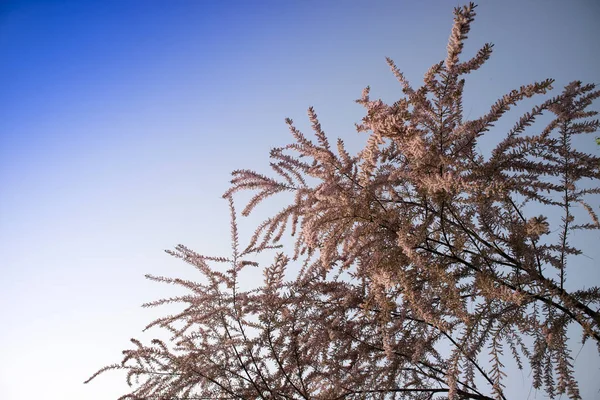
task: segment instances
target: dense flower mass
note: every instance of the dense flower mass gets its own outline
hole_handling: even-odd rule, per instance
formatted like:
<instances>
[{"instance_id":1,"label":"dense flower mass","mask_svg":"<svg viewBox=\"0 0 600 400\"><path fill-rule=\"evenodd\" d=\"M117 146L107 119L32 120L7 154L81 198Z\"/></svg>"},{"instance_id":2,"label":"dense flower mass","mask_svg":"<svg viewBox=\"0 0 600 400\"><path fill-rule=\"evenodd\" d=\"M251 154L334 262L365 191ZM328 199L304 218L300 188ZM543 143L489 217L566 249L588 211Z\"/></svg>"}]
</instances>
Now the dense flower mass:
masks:
<instances>
[{"instance_id":1,"label":"dense flower mass","mask_svg":"<svg viewBox=\"0 0 600 400\"><path fill-rule=\"evenodd\" d=\"M403 97L392 105L370 98L368 87L358 101L367 111L357 130L369 134L364 149L352 156L341 139L332 147L312 107L307 111L317 140L310 140L287 119L294 143L270 151L272 177L249 170L233 171L232 187L224 194L231 208L232 254L229 258L205 257L181 245L169 253L195 266L206 279L198 282L150 276L153 280L180 285L190 290L187 295L146 304L150 307L170 302L185 303L185 310L150 323L173 334L168 344L158 339L147 345L135 340L122 362L99 370L125 369L133 391L122 398L141 399L204 398L221 399L504 399L505 360L512 357L520 368L531 370L532 385L553 398L564 393L571 399L580 399L567 332L569 326L578 326L584 338L600 345L600 289L596 286L578 288L567 285L565 276L581 252L568 240L572 231L599 229L599 221L588 200L600 192L588 183L600 178L600 157L577 150L572 144L573 135L594 133L600 124L588 108L600 93L594 86L572 81L562 92L526 112L487 157L478 150L477 143L507 111L525 99L551 91L553 81L548 79L512 90L492 105L486 114L470 121L463 116L462 104L465 75L482 67L493 51L488 43L470 60L459 59L475 15L475 4L456 9L445 60L428 69L422 87L414 88L390 59L389 65L402 86ZM292 200L260 225L244 250L239 245L233 196L244 189L255 193L241 213L248 216L263 200L282 192L293 192ZM244 268L258 266L250 260L252 254L275 249L286 233L295 238L293 251L276 253L273 263L264 269L264 285L241 291L238 276ZM550 123L541 131L525 133L541 114L553 115ZM290 281L287 271L293 263L298 271ZM229 265L229 269L217 268L213 263Z\"/></svg>"}]
</instances>

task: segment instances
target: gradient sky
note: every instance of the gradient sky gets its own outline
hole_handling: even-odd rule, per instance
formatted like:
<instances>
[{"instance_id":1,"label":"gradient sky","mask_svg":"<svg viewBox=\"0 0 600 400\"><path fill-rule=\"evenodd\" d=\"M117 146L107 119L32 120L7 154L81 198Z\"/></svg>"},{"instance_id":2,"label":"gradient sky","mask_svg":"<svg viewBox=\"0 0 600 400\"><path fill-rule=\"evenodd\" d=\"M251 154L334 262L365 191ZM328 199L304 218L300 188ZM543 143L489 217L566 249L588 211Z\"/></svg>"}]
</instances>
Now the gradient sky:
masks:
<instances>
[{"instance_id":1,"label":"gradient sky","mask_svg":"<svg viewBox=\"0 0 600 400\"><path fill-rule=\"evenodd\" d=\"M68 400L115 398L126 390L121 372L105 374L87 386L81 382L100 367L120 360L120 352L161 311L140 309L139 304L167 295L170 289L143 279L145 273L194 277L191 268L161 252L181 242L208 255L228 255L229 243L227 203L219 197L228 188L229 172L240 167L266 171L268 148L290 142L283 118L290 117L308 134L307 108L314 105L326 133L360 145L367 138L353 130L364 113L354 101L368 84L374 96L393 102L402 93L383 58L390 55L411 82L418 83L430 65L444 59L455 1L118 1L4 1L0 2L0 283L0 397L4 400L55 399ZM556 91L572 80L600 83L600 3L596 1L490 1L479 1L478 15L464 53L472 56L485 41L495 43L494 55L484 68L468 77L465 110L473 119L504 93L535 80L556 78ZM600 364L593 346L586 346L577 359L584 399L598 397ZM577 238L589 257L582 259L571 279L592 284L600 282L600 251L591 244L600 237L598 233ZM544 398L530 389L527 372L513 371L508 392L516 398ZM514 122L518 112L496 126L500 138ZM579 145L595 146L590 136ZM242 222L251 229L254 220Z\"/></svg>"}]
</instances>

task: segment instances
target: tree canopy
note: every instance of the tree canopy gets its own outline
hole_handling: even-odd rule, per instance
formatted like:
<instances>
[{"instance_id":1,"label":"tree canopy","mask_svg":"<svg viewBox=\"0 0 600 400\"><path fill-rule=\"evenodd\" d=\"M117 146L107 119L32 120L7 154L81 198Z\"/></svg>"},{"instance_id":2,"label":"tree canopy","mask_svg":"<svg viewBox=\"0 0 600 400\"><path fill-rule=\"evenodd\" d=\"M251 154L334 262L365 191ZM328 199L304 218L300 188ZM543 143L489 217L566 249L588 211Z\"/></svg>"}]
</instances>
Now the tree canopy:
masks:
<instances>
[{"instance_id":1,"label":"tree canopy","mask_svg":"<svg viewBox=\"0 0 600 400\"><path fill-rule=\"evenodd\" d=\"M600 124L589 107L600 94L594 85L575 81L522 116L486 156L476 145L510 109L527 98L546 94L554 83L550 78L511 90L475 120L464 117L462 103L466 76L486 64L494 46L486 43L473 58L463 61L460 57L476 12L474 3L456 8L446 58L428 70L420 87L412 86L391 59L387 60L402 89L403 96L393 104L371 99L368 86L358 101L367 111L357 129L368 136L363 150L351 155L340 138L334 145L323 131L313 107L307 110L315 138L308 138L287 119L293 143L270 151L270 176L250 170L234 170L230 189L223 195L230 203L232 254L228 257L203 256L181 244L168 253L192 265L205 277L201 282L155 276L147 278L184 287L188 294L146 304L147 308L173 302L185 305L180 313L155 320L148 327L159 327L171 333L170 341L154 340L146 345L132 338L133 349L125 350L123 362L102 368L89 380L110 369L126 370L132 391L121 398L302 399L506 399L504 384L507 359L530 371L531 384L553 398L564 393L571 399L580 399L569 343L574 330L600 347L600 287L574 287L565 279L581 253L571 239L571 232L597 230L600 225L589 199L599 194L600 158L574 147L572 137L596 132ZM255 193L240 213L247 217L264 200L281 193L293 193L291 200L260 224L244 247L238 237L234 196L242 190ZM242 288L240 275L246 268L261 268L265 281L257 288ZM272 264L262 268L251 258L264 251L275 252ZM530 126L542 115L552 116L544 128ZM284 236L295 238L292 250L278 244Z\"/></svg>"}]
</instances>

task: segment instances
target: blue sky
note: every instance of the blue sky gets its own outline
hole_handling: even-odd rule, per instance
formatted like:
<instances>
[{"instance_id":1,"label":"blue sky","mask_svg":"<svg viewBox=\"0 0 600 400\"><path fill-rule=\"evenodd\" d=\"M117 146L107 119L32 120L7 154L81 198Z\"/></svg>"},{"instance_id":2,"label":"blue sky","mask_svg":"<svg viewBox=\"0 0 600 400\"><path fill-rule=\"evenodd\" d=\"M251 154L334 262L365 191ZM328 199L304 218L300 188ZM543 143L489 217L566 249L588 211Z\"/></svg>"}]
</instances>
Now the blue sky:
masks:
<instances>
[{"instance_id":1,"label":"blue sky","mask_svg":"<svg viewBox=\"0 0 600 400\"><path fill-rule=\"evenodd\" d=\"M181 242L206 254L227 254L229 244L227 204L219 196L227 189L230 171L239 168L265 169L269 148L290 141L283 118L290 117L308 134L307 107L314 106L327 133L358 145L366 139L353 130L363 113L353 101L368 84L374 96L393 102L402 93L383 57L392 57L411 82L418 83L429 66L443 59L456 1L127 1L6 1L0 3L0 253L4 256L0 269L0 320L4 323L0 333L0 391L1 399L108 399L124 392L123 374L111 373L85 386L80 383L99 367L120 360L120 352L159 311L139 309L140 303L162 297L169 289L142 279L144 274L187 275L189 267L161 252ZM572 80L599 83L600 38L600 3L593 1L487 1L482 1L464 54L471 55L486 41L496 44L489 64L468 78L465 111L476 117L501 95L526 83L550 77L557 79L556 91ZM581 245L590 249L573 279L600 281L600 252L591 246L599 234L579 238ZM598 376L598 356L590 346L575 364L591 376ZM584 378L581 389L585 399L597 396L600 385L597 380ZM529 390L527 377L516 371L512 392L521 395ZM497 126L499 138L519 113Z\"/></svg>"}]
</instances>

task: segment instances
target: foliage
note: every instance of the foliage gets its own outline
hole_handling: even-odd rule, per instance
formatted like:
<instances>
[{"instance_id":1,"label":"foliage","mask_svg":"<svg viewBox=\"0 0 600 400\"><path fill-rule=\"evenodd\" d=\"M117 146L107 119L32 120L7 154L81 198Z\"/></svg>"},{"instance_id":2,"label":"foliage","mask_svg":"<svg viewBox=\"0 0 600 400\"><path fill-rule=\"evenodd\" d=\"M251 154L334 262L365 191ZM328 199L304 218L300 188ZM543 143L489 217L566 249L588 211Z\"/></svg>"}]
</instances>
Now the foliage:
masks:
<instances>
[{"instance_id":1,"label":"foliage","mask_svg":"<svg viewBox=\"0 0 600 400\"><path fill-rule=\"evenodd\" d=\"M464 119L462 107L464 76L480 68L492 54L492 44L486 44L468 62L458 59L475 16L473 3L456 9L446 59L427 70L422 87L414 89L390 59L389 65L402 86L403 97L391 105L370 98L368 87L358 101L367 111L357 130L369 133L365 148L351 156L340 138L332 147L311 107L308 113L317 141L309 140L287 119L294 143L270 152L273 177L248 170L234 171L231 189L224 194L231 207L232 253L230 258L205 257L181 245L169 253L194 266L206 279L201 282L150 276L154 280L189 288L188 294L147 304L148 308L175 301L186 305L182 312L151 322L173 334L169 343L157 339L147 346L134 339L122 362L99 370L125 369L133 391L122 398L315 399L505 399L506 361L512 358L519 368L531 368L532 385L552 397L565 393L574 400L579 398L567 328L578 325L585 339L600 344L600 288L571 288L566 282L568 267L576 267L578 250L569 240L572 231L599 229L598 219L587 199L600 191L588 185L600 177L600 158L573 148L573 136L597 131L599 123L587 109L600 93L594 86L572 81L563 91L524 114L487 157L478 150L477 143L509 109L523 100L553 89L551 79L519 87L496 101L485 115L472 120ZM261 224L244 250L239 245L233 195L243 189L256 192L241 214L247 216L265 199L282 192L293 192L293 200ZM273 263L264 269L263 286L241 291L240 272L259 266L252 259L253 254L278 248L278 242L287 232L296 239L292 254L277 253ZM525 131L542 114L554 116L545 128L526 136ZM229 265L229 269L216 268L213 263Z\"/></svg>"}]
</instances>

